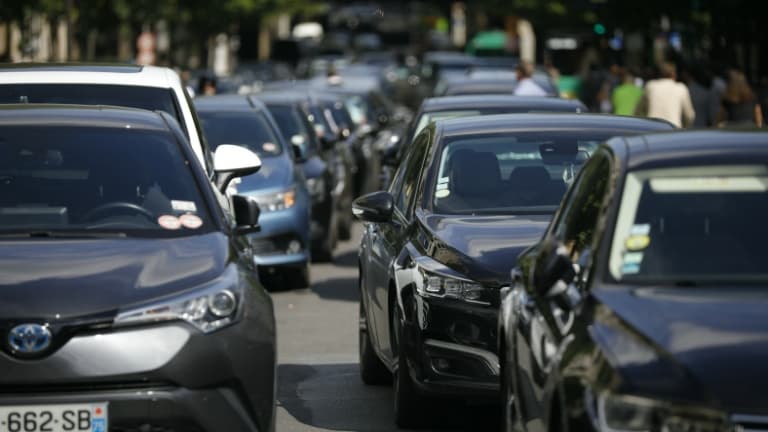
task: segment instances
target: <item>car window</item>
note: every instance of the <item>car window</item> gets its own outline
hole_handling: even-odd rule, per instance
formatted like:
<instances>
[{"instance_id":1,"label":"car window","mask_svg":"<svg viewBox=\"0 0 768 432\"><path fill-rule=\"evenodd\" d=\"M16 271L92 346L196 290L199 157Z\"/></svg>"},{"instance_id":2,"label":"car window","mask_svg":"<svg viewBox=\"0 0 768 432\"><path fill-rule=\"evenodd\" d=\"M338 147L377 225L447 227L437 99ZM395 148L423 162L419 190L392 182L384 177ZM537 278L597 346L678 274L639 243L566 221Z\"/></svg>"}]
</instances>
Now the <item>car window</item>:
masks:
<instances>
[{"instance_id":1,"label":"car window","mask_svg":"<svg viewBox=\"0 0 768 432\"><path fill-rule=\"evenodd\" d=\"M485 134L461 134L444 139L433 169L437 173L432 177L431 200L434 212L445 214L550 214L554 213L573 177L587 160L599 143L613 135L611 131L556 131L512 132Z\"/></svg>"},{"instance_id":2,"label":"car window","mask_svg":"<svg viewBox=\"0 0 768 432\"><path fill-rule=\"evenodd\" d=\"M404 215L408 216L418 187L418 182L421 177L430 135L430 131L425 131L415 139L407 159L403 164L405 169L403 175L402 186L395 200L395 207L399 209Z\"/></svg>"},{"instance_id":3,"label":"car window","mask_svg":"<svg viewBox=\"0 0 768 432\"><path fill-rule=\"evenodd\" d=\"M765 282L768 278L765 263L765 244L759 240L768 238L768 168L763 165L670 168L635 172L627 175L611 247L610 270L616 279L631 281L654 281L682 285L701 281L736 282Z\"/></svg>"},{"instance_id":4,"label":"car window","mask_svg":"<svg viewBox=\"0 0 768 432\"><path fill-rule=\"evenodd\" d=\"M281 142L264 114L250 111L217 111L199 110L198 114L203 126L204 133L213 150L222 144L242 145L257 153L261 157L270 157L280 155L282 151Z\"/></svg>"},{"instance_id":5,"label":"car window","mask_svg":"<svg viewBox=\"0 0 768 432\"><path fill-rule=\"evenodd\" d=\"M72 127L35 127L7 126L0 128L0 231L51 230L99 230L127 232L139 235L186 235L208 231L211 227L210 217L194 176L173 135L169 133L136 129L103 129Z\"/></svg>"},{"instance_id":6,"label":"car window","mask_svg":"<svg viewBox=\"0 0 768 432\"><path fill-rule=\"evenodd\" d=\"M299 145L306 156L317 152L316 136L314 130L311 131L306 128L307 124L302 119L302 115L296 107L285 105L269 105L268 107L280 130L285 141L292 144Z\"/></svg>"},{"instance_id":7,"label":"car window","mask_svg":"<svg viewBox=\"0 0 768 432\"><path fill-rule=\"evenodd\" d=\"M604 199L609 185L611 168L610 157L600 153L586 164L583 171L568 196L567 200L563 205L563 210L559 216L554 232L556 238L564 244L575 262L584 250L591 247L601 210L604 204Z\"/></svg>"}]
</instances>

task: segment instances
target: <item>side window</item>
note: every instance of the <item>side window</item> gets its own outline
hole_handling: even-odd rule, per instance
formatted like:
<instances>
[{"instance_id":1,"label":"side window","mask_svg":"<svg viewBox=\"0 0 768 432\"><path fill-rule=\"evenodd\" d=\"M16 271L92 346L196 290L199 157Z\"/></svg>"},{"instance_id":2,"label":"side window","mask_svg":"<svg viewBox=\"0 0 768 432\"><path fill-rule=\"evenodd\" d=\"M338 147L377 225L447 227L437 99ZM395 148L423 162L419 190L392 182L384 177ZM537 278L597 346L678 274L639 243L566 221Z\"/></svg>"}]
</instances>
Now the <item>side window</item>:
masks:
<instances>
[{"instance_id":1,"label":"side window","mask_svg":"<svg viewBox=\"0 0 768 432\"><path fill-rule=\"evenodd\" d=\"M594 239L594 235L609 183L611 170L610 158L602 153L598 153L587 163L570 192L554 231L554 235L567 247L572 258L575 262L583 251L591 246Z\"/></svg>"},{"instance_id":2,"label":"side window","mask_svg":"<svg viewBox=\"0 0 768 432\"><path fill-rule=\"evenodd\" d=\"M415 194L418 187L418 183L421 176L430 134L430 130L426 130L417 137L412 144L412 148L403 164L405 170L401 189L395 197L395 207L399 209L403 214L408 215Z\"/></svg>"}]
</instances>

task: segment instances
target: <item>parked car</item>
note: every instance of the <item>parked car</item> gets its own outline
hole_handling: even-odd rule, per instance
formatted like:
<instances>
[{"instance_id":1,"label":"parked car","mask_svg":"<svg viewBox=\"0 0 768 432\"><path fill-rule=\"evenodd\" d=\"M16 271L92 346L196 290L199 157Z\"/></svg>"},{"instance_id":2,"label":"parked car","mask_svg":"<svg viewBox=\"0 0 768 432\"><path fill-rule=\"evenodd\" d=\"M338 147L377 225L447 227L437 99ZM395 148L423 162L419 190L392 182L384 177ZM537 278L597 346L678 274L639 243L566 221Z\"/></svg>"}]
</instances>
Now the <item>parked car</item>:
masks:
<instances>
[{"instance_id":1,"label":"parked car","mask_svg":"<svg viewBox=\"0 0 768 432\"><path fill-rule=\"evenodd\" d=\"M8 431L207 430L271 431L274 424L276 364L275 323L271 298L259 281L243 234L258 228L259 206L244 196L234 196L234 217L224 211L177 122L168 113L120 108L25 104L0 107L0 329L4 343L0 344L1 428ZM232 178L258 171L261 161L254 153L238 147L219 146L212 162L222 190Z\"/></svg>"},{"instance_id":2,"label":"parked car","mask_svg":"<svg viewBox=\"0 0 768 432\"><path fill-rule=\"evenodd\" d=\"M766 279L764 244L755 240L767 238L768 135L764 133L724 132L683 132L613 139L601 146L579 175L542 239L518 258L512 286L503 290L499 332L505 405L505 429L521 431L576 430L593 431L620 430L717 431L762 430L768 428L764 401L745 389L765 379L766 328L764 287Z\"/></svg>"},{"instance_id":3,"label":"parked car","mask_svg":"<svg viewBox=\"0 0 768 432\"><path fill-rule=\"evenodd\" d=\"M295 92L295 93L283 92L279 93L263 93L254 96L266 105L279 127L284 139L301 148L302 158L302 167L312 202L311 241L311 256L314 261L332 261L338 238L338 221L341 211L339 207L340 193L336 188L338 166L334 152L336 141L323 136L318 136L315 126L310 120L311 116L312 102L306 93Z\"/></svg>"},{"instance_id":4,"label":"parked car","mask_svg":"<svg viewBox=\"0 0 768 432\"><path fill-rule=\"evenodd\" d=\"M355 136L351 134L352 120L342 98L338 95L312 92L311 96L312 104L310 105L311 119L321 140L334 143L332 154L334 162L337 166L336 173L337 179L336 186L338 198L338 237L342 240L350 240L353 218L351 211L352 201L356 198L353 183L357 171L357 167L354 154Z\"/></svg>"},{"instance_id":5,"label":"parked car","mask_svg":"<svg viewBox=\"0 0 768 432\"><path fill-rule=\"evenodd\" d=\"M410 147L388 190L357 198L352 211L366 224L359 252L360 310L359 328L361 376L366 384L386 383L394 373L395 420L400 427L416 426L430 418L424 412L433 396L490 401L498 401L499 377L496 335L500 289L510 283L509 265L521 251L539 239L572 179L600 142L612 136L671 129L671 124L655 120L582 114L511 114L436 121L423 130Z\"/></svg>"},{"instance_id":6,"label":"parked car","mask_svg":"<svg viewBox=\"0 0 768 432\"><path fill-rule=\"evenodd\" d=\"M438 83L435 88L435 96L452 96L476 94L477 95L483 94L487 95L496 94L513 94L517 85L517 77L514 72L506 71L477 71L464 75L456 75L450 76ZM557 87L546 72L538 70L532 76L533 81L546 92L547 96L554 97L559 95Z\"/></svg>"},{"instance_id":7,"label":"parked car","mask_svg":"<svg viewBox=\"0 0 768 432\"><path fill-rule=\"evenodd\" d=\"M209 173L213 174L211 153L204 139L192 102L183 87L179 77L171 68L131 65L45 64L23 63L0 66L0 104L41 103L118 106L163 111L169 114L178 122L200 163Z\"/></svg>"},{"instance_id":8,"label":"parked car","mask_svg":"<svg viewBox=\"0 0 768 432\"><path fill-rule=\"evenodd\" d=\"M385 187L388 187L391 178L401 159L404 152L413 140L430 122L445 119L484 115L515 113L542 112L565 112L578 113L587 111L586 107L579 101L562 99L506 95L467 95L463 96L452 96L431 98L425 99L406 131L399 136L384 153L382 157Z\"/></svg>"},{"instance_id":9,"label":"parked car","mask_svg":"<svg viewBox=\"0 0 768 432\"><path fill-rule=\"evenodd\" d=\"M285 142L278 127L269 111L263 103L249 96L233 95L224 95L194 99L207 140L214 149L223 144L231 144L243 146L259 154L262 160L263 167L258 173L242 178L237 187L238 193L254 198L261 208L261 230L248 236L253 250L255 263L259 266L262 276L277 275L283 277L287 286L297 288L307 287L310 283L310 273L309 268L310 250L311 199L302 170L297 164L301 163L301 150Z\"/></svg>"}]
</instances>

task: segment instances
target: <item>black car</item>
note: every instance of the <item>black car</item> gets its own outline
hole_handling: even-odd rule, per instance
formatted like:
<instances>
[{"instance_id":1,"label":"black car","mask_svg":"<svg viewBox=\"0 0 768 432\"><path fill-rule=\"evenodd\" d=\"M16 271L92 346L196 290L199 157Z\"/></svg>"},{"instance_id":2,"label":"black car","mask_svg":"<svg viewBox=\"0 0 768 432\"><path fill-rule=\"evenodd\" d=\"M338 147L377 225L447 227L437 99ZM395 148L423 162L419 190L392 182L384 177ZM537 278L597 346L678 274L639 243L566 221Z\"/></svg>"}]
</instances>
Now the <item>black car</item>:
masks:
<instances>
[{"instance_id":1,"label":"black car","mask_svg":"<svg viewBox=\"0 0 768 432\"><path fill-rule=\"evenodd\" d=\"M252 96L265 104L275 119L286 141L301 148L304 161L302 165L312 202L312 212L311 235L313 261L331 261L338 238L339 219L342 213L347 214L350 210L341 208L342 193L346 192L351 198L351 190L346 190L342 179L341 190L337 189L338 178L338 170L342 169L337 161L335 149L337 140L326 136L319 136L313 122L313 103L304 92L282 92L280 93L263 93Z\"/></svg>"},{"instance_id":2,"label":"black car","mask_svg":"<svg viewBox=\"0 0 768 432\"><path fill-rule=\"evenodd\" d=\"M455 118L483 115L540 112L563 112L578 113L587 111L586 107L578 100L506 95L465 95L463 96L450 96L425 99L420 108L405 132L385 150L382 157L383 167L383 184L388 187L392 176L406 150L417 134L433 121Z\"/></svg>"},{"instance_id":3,"label":"black car","mask_svg":"<svg viewBox=\"0 0 768 432\"><path fill-rule=\"evenodd\" d=\"M418 134L395 175L389 191L370 194L356 200L352 211L366 223L359 254L361 300L360 305L360 360L362 377L365 383L383 383L394 373L396 422L402 426L413 425L424 419L422 402L431 395L491 401L498 397L499 369L496 334L500 289L510 284L509 267L517 255L540 238L569 183L600 142L613 136L672 129L670 124L654 120L582 114L512 114L437 121Z\"/></svg>"},{"instance_id":4,"label":"black car","mask_svg":"<svg viewBox=\"0 0 768 432\"><path fill-rule=\"evenodd\" d=\"M579 175L541 241L519 257L512 288L504 290L499 332L505 400L505 430L530 431L739 431L768 429L768 404L755 385L765 382L768 353L765 286L767 281L764 240L768 237L768 134L753 132L681 132L613 139L601 146Z\"/></svg>"},{"instance_id":5,"label":"black car","mask_svg":"<svg viewBox=\"0 0 768 432\"><path fill-rule=\"evenodd\" d=\"M233 196L234 215L227 214L220 205L223 195L212 187L176 121L166 113L121 108L37 105L11 105L0 108L0 371L0 430L122 431L126 430L267 431L274 427L276 363L275 328L272 300L258 280L248 244L241 235L257 229L258 205L243 196ZM219 146L212 161L223 191L232 178L259 170L260 160L253 152L233 146Z\"/></svg>"}]
</instances>

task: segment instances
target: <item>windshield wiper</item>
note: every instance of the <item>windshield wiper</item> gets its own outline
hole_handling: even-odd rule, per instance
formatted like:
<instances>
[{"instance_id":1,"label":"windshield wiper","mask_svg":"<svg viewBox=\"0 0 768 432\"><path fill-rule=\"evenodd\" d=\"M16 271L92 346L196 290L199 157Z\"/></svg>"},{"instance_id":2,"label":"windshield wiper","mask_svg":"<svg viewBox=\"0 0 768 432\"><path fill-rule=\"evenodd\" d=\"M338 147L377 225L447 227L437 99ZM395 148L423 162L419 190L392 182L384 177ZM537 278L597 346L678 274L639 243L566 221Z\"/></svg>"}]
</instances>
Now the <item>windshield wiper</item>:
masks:
<instances>
[{"instance_id":1,"label":"windshield wiper","mask_svg":"<svg viewBox=\"0 0 768 432\"><path fill-rule=\"evenodd\" d=\"M20 231L0 232L0 238L122 238L126 237L126 233L122 232L96 231L85 230L59 231L31 230L29 231Z\"/></svg>"}]
</instances>

